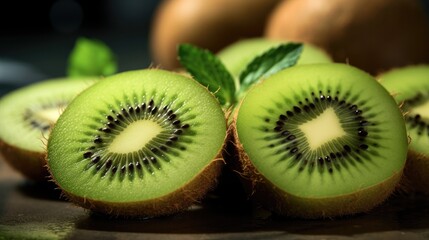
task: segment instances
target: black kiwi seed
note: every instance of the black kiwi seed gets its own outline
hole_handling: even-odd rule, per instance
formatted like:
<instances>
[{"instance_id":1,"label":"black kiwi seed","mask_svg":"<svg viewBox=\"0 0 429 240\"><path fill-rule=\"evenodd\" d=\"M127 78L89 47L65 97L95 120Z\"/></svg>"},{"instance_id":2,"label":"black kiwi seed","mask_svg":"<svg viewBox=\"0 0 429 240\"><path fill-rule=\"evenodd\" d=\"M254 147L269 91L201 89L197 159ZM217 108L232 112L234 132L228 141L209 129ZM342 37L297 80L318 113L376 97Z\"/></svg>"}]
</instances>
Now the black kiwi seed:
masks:
<instances>
[{"instance_id":1,"label":"black kiwi seed","mask_svg":"<svg viewBox=\"0 0 429 240\"><path fill-rule=\"evenodd\" d=\"M282 126L276 126L274 129L274 131L278 132L282 131Z\"/></svg>"},{"instance_id":2,"label":"black kiwi seed","mask_svg":"<svg viewBox=\"0 0 429 240\"><path fill-rule=\"evenodd\" d=\"M95 143L102 143L102 138L100 136L96 136L93 141Z\"/></svg>"},{"instance_id":3,"label":"black kiwi seed","mask_svg":"<svg viewBox=\"0 0 429 240\"><path fill-rule=\"evenodd\" d=\"M189 124L185 124L181 126L181 128L186 129L190 127L190 125Z\"/></svg>"},{"instance_id":4,"label":"black kiwi seed","mask_svg":"<svg viewBox=\"0 0 429 240\"><path fill-rule=\"evenodd\" d=\"M87 151L89 152L85 152L83 155L84 158L90 158L93 154L94 153Z\"/></svg>"},{"instance_id":5,"label":"black kiwi seed","mask_svg":"<svg viewBox=\"0 0 429 240\"><path fill-rule=\"evenodd\" d=\"M158 110L156 106L154 107L153 108L151 112L151 114L153 114L157 113L157 109Z\"/></svg>"},{"instance_id":6,"label":"black kiwi seed","mask_svg":"<svg viewBox=\"0 0 429 240\"><path fill-rule=\"evenodd\" d=\"M106 161L106 168L110 168L112 165L112 159L111 161L110 159Z\"/></svg>"},{"instance_id":7,"label":"black kiwi seed","mask_svg":"<svg viewBox=\"0 0 429 240\"><path fill-rule=\"evenodd\" d=\"M99 162L101 158L100 156L97 156L93 157L91 161L93 162L91 163L95 163L94 164Z\"/></svg>"},{"instance_id":8,"label":"black kiwi seed","mask_svg":"<svg viewBox=\"0 0 429 240\"><path fill-rule=\"evenodd\" d=\"M171 114L168 118L168 120L172 120L176 118L176 115L175 114Z\"/></svg>"},{"instance_id":9,"label":"black kiwi seed","mask_svg":"<svg viewBox=\"0 0 429 240\"><path fill-rule=\"evenodd\" d=\"M128 167L129 171L133 171L134 169L134 164L133 163L129 163Z\"/></svg>"}]
</instances>

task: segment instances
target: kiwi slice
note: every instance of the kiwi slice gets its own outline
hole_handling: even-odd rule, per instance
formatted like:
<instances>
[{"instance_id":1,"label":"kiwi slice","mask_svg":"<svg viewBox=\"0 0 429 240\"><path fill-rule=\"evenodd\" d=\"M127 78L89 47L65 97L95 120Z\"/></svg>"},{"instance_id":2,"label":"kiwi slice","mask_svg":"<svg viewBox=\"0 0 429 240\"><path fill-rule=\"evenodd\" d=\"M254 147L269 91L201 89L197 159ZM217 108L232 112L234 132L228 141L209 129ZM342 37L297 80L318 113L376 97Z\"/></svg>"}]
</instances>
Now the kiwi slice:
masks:
<instances>
[{"instance_id":1,"label":"kiwi slice","mask_svg":"<svg viewBox=\"0 0 429 240\"><path fill-rule=\"evenodd\" d=\"M406 179L410 187L418 191L429 194L429 65L414 65L395 69L380 75L378 78L381 83L394 97L398 104L400 104L405 116L406 127L410 140L408 159L405 170Z\"/></svg>"},{"instance_id":2,"label":"kiwi slice","mask_svg":"<svg viewBox=\"0 0 429 240\"><path fill-rule=\"evenodd\" d=\"M256 198L276 213L309 218L333 217L367 211L379 204L391 194L401 177L406 158L407 146L407 136L403 117L395 101L383 87L369 75L355 68L342 64L313 64L297 66L280 71L252 88L244 98L237 113L235 134L244 175L252 179Z\"/></svg>"},{"instance_id":3,"label":"kiwi slice","mask_svg":"<svg viewBox=\"0 0 429 240\"><path fill-rule=\"evenodd\" d=\"M205 195L215 184L223 163L220 158L226 135L226 119L218 101L207 89L192 79L176 73L154 69L148 69L121 73L107 78L87 89L74 99L60 117L52 131L48 144L48 165L54 181L72 201L84 207L100 213L118 216L134 216L149 217L172 214L187 208Z\"/></svg>"},{"instance_id":4,"label":"kiwi slice","mask_svg":"<svg viewBox=\"0 0 429 240\"><path fill-rule=\"evenodd\" d=\"M285 43L285 41L278 41L269 39L261 38L248 38L236 42L228 46L216 54L226 67L227 69L233 76L238 77L247 65L257 56L262 54L271 48L277 47L281 44ZM332 61L329 55L323 50L311 44L305 43L300 58L297 63L298 65L302 64L319 63L328 63Z\"/></svg>"},{"instance_id":5,"label":"kiwi slice","mask_svg":"<svg viewBox=\"0 0 429 240\"><path fill-rule=\"evenodd\" d=\"M78 78L74 79L58 78L35 83L16 90L4 96L0 101L0 151L7 162L25 176L31 179L39 181L44 180L49 175L45 168L45 155L46 141L52 126L55 122L60 114L70 101L81 91L95 82L96 78Z\"/></svg>"}]
</instances>

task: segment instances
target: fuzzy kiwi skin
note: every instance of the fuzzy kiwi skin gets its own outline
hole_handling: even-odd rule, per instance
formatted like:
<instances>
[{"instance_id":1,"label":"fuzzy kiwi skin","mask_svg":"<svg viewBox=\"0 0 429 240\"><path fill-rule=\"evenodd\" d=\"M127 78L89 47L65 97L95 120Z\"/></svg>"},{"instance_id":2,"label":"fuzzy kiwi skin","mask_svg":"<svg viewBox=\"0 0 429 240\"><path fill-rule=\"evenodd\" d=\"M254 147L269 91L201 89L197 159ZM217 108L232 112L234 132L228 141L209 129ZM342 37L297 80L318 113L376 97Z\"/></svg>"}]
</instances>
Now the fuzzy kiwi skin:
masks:
<instances>
[{"instance_id":1,"label":"fuzzy kiwi skin","mask_svg":"<svg viewBox=\"0 0 429 240\"><path fill-rule=\"evenodd\" d=\"M2 154L4 160L17 171L21 172L26 178L39 182L42 181L46 181L47 177L49 174L45 167L46 165L45 157L45 153L25 150L8 144L0 139L0 151ZM33 161L29 161L30 158Z\"/></svg>"},{"instance_id":2,"label":"fuzzy kiwi skin","mask_svg":"<svg viewBox=\"0 0 429 240\"><path fill-rule=\"evenodd\" d=\"M146 218L173 215L184 211L203 198L207 193L215 188L218 182L218 179L224 164L221 154L219 153L214 160L209 164L194 178L181 188L169 194L156 199L152 199L148 201L137 202L117 203L106 202L82 197L74 195L62 189L55 181L53 177L51 179L62 191L62 192L68 200L79 206L104 215L123 218Z\"/></svg>"},{"instance_id":3,"label":"fuzzy kiwi skin","mask_svg":"<svg viewBox=\"0 0 429 240\"><path fill-rule=\"evenodd\" d=\"M318 219L335 218L369 212L386 201L395 192L400 189L403 180L405 165L396 171L388 178L383 181L371 186L360 189L350 194L346 194L334 197L322 198L300 197L289 193L282 190L260 173L254 165L240 142L236 125L239 110L243 101L235 109L229 129L229 139L234 147L224 154L238 161L231 164L235 171L239 173L241 180L248 195L259 204L266 209L283 216L288 216L306 219ZM257 87L256 84L253 88Z\"/></svg>"},{"instance_id":4,"label":"fuzzy kiwi skin","mask_svg":"<svg viewBox=\"0 0 429 240\"><path fill-rule=\"evenodd\" d=\"M417 191L429 195L429 183L428 178L429 174L429 156L421 153L418 153L410 149L407 156L408 160L405 169L404 174L405 182L406 182L405 186L406 190L410 190Z\"/></svg>"},{"instance_id":5,"label":"fuzzy kiwi skin","mask_svg":"<svg viewBox=\"0 0 429 240\"><path fill-rule=\"evenodd\" d=\"M176 52L177 45L183 43L190 43L210 50L216 52L229 44L242 38L254 37L262 35L266 19L280 0L256 0L252 1L244 0L208 0L204 1L196 0L164 0L159 6L154 15L150 41L150 47L154 62L162 68L167 69L175 69L180 67Z\"/></svg>"},{"instance_id":6,"label":"fuzzy kiwi skin","mask_svg":"<svg viewBox=\"0 0 429 240\"><path fill-rule=\"evenodd\" d=\"M410 64L425 63L429 62L429 21L422 5L423 1L417 0L378 0L370 1L352 0L348 1L338 0L288 0L278 5L271 15L267 22L265 36L274 39L285 39L297 41L309 42L327 50L332 56L335 62L346 62L373 74L378 74L389 69Z\"/></svg>"}]
</instances>

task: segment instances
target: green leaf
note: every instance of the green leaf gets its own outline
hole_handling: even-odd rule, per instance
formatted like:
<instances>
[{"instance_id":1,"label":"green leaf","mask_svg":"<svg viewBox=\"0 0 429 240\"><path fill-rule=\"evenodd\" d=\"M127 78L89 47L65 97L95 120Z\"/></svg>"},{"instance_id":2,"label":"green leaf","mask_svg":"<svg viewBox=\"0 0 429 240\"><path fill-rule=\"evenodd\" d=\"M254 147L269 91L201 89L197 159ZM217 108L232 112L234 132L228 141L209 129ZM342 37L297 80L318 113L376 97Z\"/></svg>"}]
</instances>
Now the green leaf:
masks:
<instances>
[{"instance_id":1,"label":"green leaf","mask_svg":"<svg viewBox=\"0 0 429 240\"><path fill-rule=\"evenodd\" d=\"M235 94L235 84L232 76L223 64L214 54L207 50L188 44L181 44L178 48L178 54L180 63L197 81L208 88L218 99L223 106L227 108L236 103Z\"/></svg>"},{"instance_id":2,"label":"green leaf","mask_svg":"<svg viewBox=\"0 0 429 240\"><path fill-rule=\"evenodd\" d=\"M69 77L86 76L106 76L111 75L117 72L117 65L115 57L113 53L106 44L98 40L90 39L82 37L77 39L76 43L72 51L69 56L67 73Z\"/></svg>"},{"instance_id":3,"label":"green leaf","mask_svg":"<svg viewBox=\"0 0 429 240\"><path fill-rule=\"evenodd\" d=\"M270 49L261 55L252 60L247 66L244 71L240 74L239 78L240 84L240 88L238 94L240 96L247 91L250 86L259 81L266 78L271 75L281 70L291 66L295 65L299 58L301 54L303 47L301 43L290 43L286 44L282 44L276 47Z\"/></svg>"}]
</instances>

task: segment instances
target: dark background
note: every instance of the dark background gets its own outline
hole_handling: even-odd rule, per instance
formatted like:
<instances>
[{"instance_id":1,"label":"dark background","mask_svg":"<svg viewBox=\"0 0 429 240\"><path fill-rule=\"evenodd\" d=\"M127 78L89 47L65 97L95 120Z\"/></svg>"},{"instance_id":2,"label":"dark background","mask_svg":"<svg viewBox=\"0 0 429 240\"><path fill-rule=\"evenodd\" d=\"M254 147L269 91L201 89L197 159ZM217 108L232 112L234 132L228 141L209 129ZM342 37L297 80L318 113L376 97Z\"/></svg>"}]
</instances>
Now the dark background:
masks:
<instances>
[{"instance_id":1,"label":"dark background","mask_svg":"<svg viewBox=\"0 0 429 240\"><path fill-rule=\"evenodd\" d=\"M22 85L47 78L61 77L66 75L67 59L78 37L94 38L103 41L112 49L116 56L120 71L145 68L149 67L151 63L148 42L148 37L151 25L152 17L157 6L161 0L93 0L89 1L79 0L54 0L32 1L14 0L16 1L1 1L0 6L0 95Z\"/></svg>"},{"instance_id":2,"label":"dark background","mask_svg":"<svg viewBox=\"0 0 429 240\"><path fill-rule=\"evenodd\" d=\"M118 71L122 71L146 68L151 65L151 59L148 38L154 13L161 0L51 0L33 1L16 0L12 1L1 1L0 6L0 96L5 93L20 86L47 78L60 77L66 75L67 59L78 37L86 37L98 39L106 43L115 53L119 67ZM429 14L429 0L421 0L424 4Z\"/></svg>"}]
</instances>

